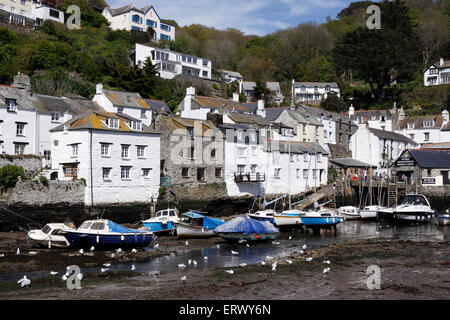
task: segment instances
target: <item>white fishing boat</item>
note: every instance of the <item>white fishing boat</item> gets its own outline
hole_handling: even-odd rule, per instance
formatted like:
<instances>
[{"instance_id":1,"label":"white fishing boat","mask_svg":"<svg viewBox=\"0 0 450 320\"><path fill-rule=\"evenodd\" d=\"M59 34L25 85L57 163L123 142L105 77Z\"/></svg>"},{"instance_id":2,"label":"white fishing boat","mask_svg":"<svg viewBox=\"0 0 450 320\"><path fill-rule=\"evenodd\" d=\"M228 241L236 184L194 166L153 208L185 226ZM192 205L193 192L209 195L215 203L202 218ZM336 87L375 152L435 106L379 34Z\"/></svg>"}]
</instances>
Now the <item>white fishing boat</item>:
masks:
<instances>
[{"instance_id":1,"label":"white fishing boat","mask_svg":"<svg viewBox=\"0 0 450 320\"><path fill-rule=\"evenodd\" d=\"M340 207L338 210L338 214L345 218L345 220L359 219L361 218L360 211L359 209L353 206L343 206L345 207Z\"/></svg>"},{"instance_id":2,"label":"white fishing boat","mask_svg":"<svg viewBox=\"0 0 450 320\"><path fill-rule=\"evenodd\" d=\"M29 231L27 235L28 239L32 244L36 244L40 246L49 248L54 247L68 247L69 243L61 231L70 231L76 229L67 225L63 223L50 223L45 225L42 229L34 229Z\"/></svg>"},{"instance_id":3,"label":"white fishing boat","mask_svg":"<svg viewBox=\"0 0 450 320\"><path fill-rule=\"evenodd\" d=\"M402 203L393 210L394 219L398 221L421 222L429 222L434 215L435 217L435 211L432 209L428 200L424 195L416 194L411 194L406 196L405 197Z\"/></svg>"},{"instance_id":4,"label":"white fishing boat","mask_svg":"<svg viewBox=\"0 0 450 320\"><path fill-rule=\"evenodd\" d=\"M394 208L379 208L377 212L377 221L382 222L388 222L393 220L394 216Z\"/></svg>"},{"instance_id":5,"label":"white fishing boat","mask_svg":"<svg viewBox=\"0 0 450 320\"><path fill-rule=\"evenodd\" d=\"M360 212L359 211L361 219L367 220L370 219L376 219L377 217L378 211L388 208L376 205L371 205L373 206L368 206L364 207Z\"/></svg>"},{"instance_id":6,"label":"white fishing boat","mask_svg":"<svg viewBox=\"0 0 450 320\"><path fill-rule=\"evenodd\" d=\"M175 233L176 229L175 221L176 222L180 220L176 209L167 209L156 212L155 217L142 221L142 225L150 231L154 233L159 235L165 233L163 234L170 233Z\"/></svg>"},{"instance_id":7,"label":"white fishing boat","mask_svg":"<svg viewBox=\"0 0 450 320\"><path fill-rule=\"evenodd\" d=\"M180 221L175 222L178 237L192 237L196 238L211 237L215 236L214 229L221 225L225 223L225 221L218 219L207 217L197 212L193 211L190 211L182 214Z\"/></svg>"},{"instance_id":8,"label":"white fishing boat","mask_svg":"<svg viewBox=\"0 0 450 320\"><path fill-rule=\"evenodd\" d=\"M274 220L274 216L276 213L276 211L272 209L268 209L266 210L262 210L255 212L251 212L247 213L247 216L254 219L261 221L267 221L271 222L275 224Z\"/></svg>"}]
</instances>

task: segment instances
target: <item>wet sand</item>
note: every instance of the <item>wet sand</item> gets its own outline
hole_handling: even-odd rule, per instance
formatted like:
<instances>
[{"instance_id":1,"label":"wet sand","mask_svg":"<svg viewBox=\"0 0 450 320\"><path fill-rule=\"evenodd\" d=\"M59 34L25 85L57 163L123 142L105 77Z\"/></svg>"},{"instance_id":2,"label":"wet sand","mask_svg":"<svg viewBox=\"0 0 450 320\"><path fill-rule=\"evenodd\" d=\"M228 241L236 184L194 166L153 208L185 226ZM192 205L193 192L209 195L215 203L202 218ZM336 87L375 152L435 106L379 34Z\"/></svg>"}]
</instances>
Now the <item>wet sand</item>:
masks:
<instances>
[{"instance_id":1,"label":"wet sand","mask_svg":"<svg viewBox=\"0 0 450 320\"><path fill-rule=\"evenodd\" d=\"M31 287L21 289L14 281L0 283L0 300L13 299L102 299L175 300L179 299L194 300L228 299L239 300L291 300L314 299L450 299L450 247L448 241L434 242L418 242L382 239L372 240L349 241L317 249L305 250L303 254L296 252L277 261L276 271L272 271L272 264L276 260L270 261L264 266L260 264L243 267L204 269L193 269L153 275L128 271L86 275L82 282L82 290L68 290L64 282L58 277L33 280ZM111 260L110 256L111 252L94 252L93 256L78 256L74 250L41 250L34 256L29 256L28 249L19 234L0 234L0 254L4 253L6 257L0 258L0 272L43 270L66 266L73 262L83 267L100 265ZM201 239L189 239L189 248L184 245L185 240L179 240L174 237L158 237L159 249L145 252L142 248L135 256L127 252L117 258L119 262L144 260L152 256L162 255L209 246L223 242L221 238ZM369 276L366 272L369 265L378 265L381 270L381 289L368 290L367 283ZM16 245L23 245L23 255L15 256ZM325 267L331 267L329 274L322 273ZM187 279L185 284L180 280L184 275ZM311 262L305 261L306 257L313 257ZM234 270L234 274L225 273L230 269ZM330 265L325 265L324 260L330 260ZM285 260L292 260L292 264L288 264Z\"/></svg>"}]
</instances>

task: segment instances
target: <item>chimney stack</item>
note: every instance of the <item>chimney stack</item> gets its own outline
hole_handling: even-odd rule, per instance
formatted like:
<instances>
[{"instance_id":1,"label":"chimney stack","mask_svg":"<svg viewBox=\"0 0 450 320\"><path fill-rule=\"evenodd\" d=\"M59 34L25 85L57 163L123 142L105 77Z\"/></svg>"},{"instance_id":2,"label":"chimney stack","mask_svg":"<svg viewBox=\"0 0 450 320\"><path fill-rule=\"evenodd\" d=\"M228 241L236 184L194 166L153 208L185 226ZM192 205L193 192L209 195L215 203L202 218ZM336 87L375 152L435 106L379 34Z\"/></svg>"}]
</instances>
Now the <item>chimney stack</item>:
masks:
<instances>
[{"instance_id":1,"label":"chimney stack","mask_svg":"<svg viewBox=\"0 0 450 320\"><path fill-rule=\"evenodd\" d=\"M442 56L440 59L440 64L438 65L442 66L444 64L444 60Z\"/></svg>"},{"instance_id":2,"label":"chimney stack","mask_svg":"<svg viewBox=\"0 0 450 320\"><path fill-rule=\"evenodd\" d=\"M21 74L20 72L15 76L14 77L14 81L12 85L12 86L17 88L19 89L23 89L27 91L31 91L30 78L28 75Z\"/></svg>"},{"instance_id":3,"label":"chimney stack","mask_svg":"<svg viewBox=\"0 0 450 320\"><path fill-rule=\"evenodd\" d=\"M449 113L445 108L442 112L442 116L444 119L443 123L444 125L448 123L450 119L449 117Z\"/></svg>"},{"instance_id":4,"label":"chimney stack","mask_svg":"<svg viewBox=\"0 0 450 320\"><path fill-rule=\"evenodd\" d=\"M265 118L266 114L265 111L265 107L264 100L258 100L258 104L257 115L258 115Z\"/></svg>"},{"instance_id":5,"label":"chimney stack","mask_svg":"<svg viewBox=\"0 0 450 320\"><path fill-rule=\"evenodd\" d=\"M349 118L350 118L354 115L355 111L355 107L354 109L353 105L352 103L349 109L349 111L348 115L349 113Z\"/></svg>"},{"instance_id":6,"label":"chimney stack","mask_svg":"<svg viewBox=\"0 0 450 320\"><path fill-rule=\"evenodd\" d=\"M96 94L102 94L103 92L103 87L102 83L98 83L96 86Z\"/></svg>"},{"instance_id":7,"label":"chimney stack","mask_svg":"<svg viewBox=\"0 0 450 320\"><path fill-rule=\"evenodd\" d=\"M186 88L186 95L184 101L184 111L191 111L191 107L192 99L195 95L195 87L190 87Z\"/></svg>"},{"instance_id":8,"label":"chimney stack","mask_svg":"<svg viewBox=\"0 0 450 320\"><path fill-rule=\"evenodd\" d=\"M405 113L403 109L403 107L401 107L398 113L398 120L400 121L404 119L405 119Z\"/></svg>"}]
</instances>

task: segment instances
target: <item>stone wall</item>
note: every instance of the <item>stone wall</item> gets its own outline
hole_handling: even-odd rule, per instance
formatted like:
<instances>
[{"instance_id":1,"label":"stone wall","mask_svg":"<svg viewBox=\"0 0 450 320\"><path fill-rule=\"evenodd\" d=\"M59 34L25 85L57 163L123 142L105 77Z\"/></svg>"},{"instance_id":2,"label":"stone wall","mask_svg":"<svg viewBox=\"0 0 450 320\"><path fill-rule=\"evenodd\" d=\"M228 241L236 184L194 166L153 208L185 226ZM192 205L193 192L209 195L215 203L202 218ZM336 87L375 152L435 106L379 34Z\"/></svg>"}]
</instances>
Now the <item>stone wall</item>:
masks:
<instances>
[{"instance_id":1,"label":"stone wall","mask_svg":"<svg viewBox=\"0 0 450 320\"><path fill-rule=\"evenodd\" d=\"M84 205L85 187L83 181L49 181L47 186L36 180L29 180L25 181L21 181L17 183L7 202L8 206L26 205L33 206L56 205Z\"/></svg>"},{"instance_id":2,"label":"stone wall","mask_svg":"<svg viewBox=\"0 0 450 320\"><path fill-rule=\"evenodd\" d=\"M24 170L27 177L31 178L41 172L42 164L42 160L40 157L34 156L0 156L0 168L1 168L7 165L13 165L23 167Z\"/></svg>"}]
</instances>

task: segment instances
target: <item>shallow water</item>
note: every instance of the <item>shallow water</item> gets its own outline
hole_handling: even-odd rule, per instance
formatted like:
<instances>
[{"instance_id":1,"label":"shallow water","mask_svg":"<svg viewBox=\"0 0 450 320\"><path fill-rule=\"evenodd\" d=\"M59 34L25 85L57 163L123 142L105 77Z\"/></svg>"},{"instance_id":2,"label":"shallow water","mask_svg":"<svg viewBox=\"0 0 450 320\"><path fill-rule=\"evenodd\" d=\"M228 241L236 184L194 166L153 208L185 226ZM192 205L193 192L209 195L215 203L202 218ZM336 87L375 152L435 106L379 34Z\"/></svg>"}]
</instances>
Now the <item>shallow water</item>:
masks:
<instances>
[{"instance_id":1,"label":"shallow water","mask_svg":"<svg viewBox=\"0 0 450 320\"><path fill-rule=\"evenodd\" d=\"M298 231L281 233L278 239L279 244L274 244L270 241L262 243L250 243L248 248L245 244L222 243L218 246L207 247L195 250L191 250L162 257L152 258L145 262L135 263L136 272L149 274L165 273L178 271L178 264L185 264L187 269L206 269L220 267L232 268L237 267L242 263L249 265L259 263L269 256L275 258L286 256L295 251L302 250L302 246L306 244L308 249L317 248L331 244L351 240L374 239L378 238L417 241L450 241L450 226L443 227L432 223L416 225L403 225L383 226L377 222L359 221L345 221L338 225L336 233L328 232L319 234L303 233ZM132 262L128 262L110 266L109 271L131 270ZM26 273L28 278L51 277L50 270ZM0 275L0 281L7 281L20 279L24 274L11 273ZM100 268L81 269L81 273L100 273ZM56 277L61 277L65 270L52 270L61 272ZM188 263L189 259L197 261L197 265ZM239 252L239 255L232 255L231 250ZM208 259L204 260L205 255ZM292 239L288 240L290 235ZM146 250L154 250L150 248Z\"/></svg>"}]
</instances>

